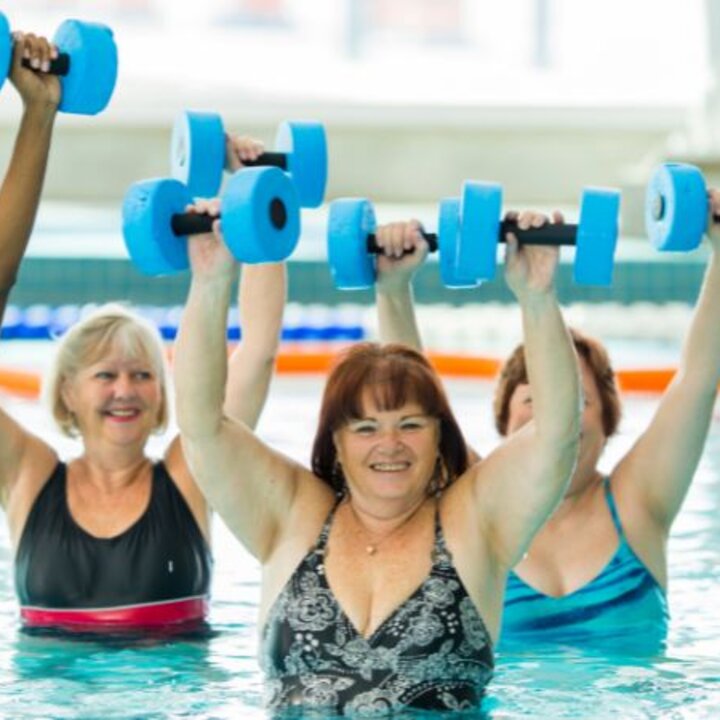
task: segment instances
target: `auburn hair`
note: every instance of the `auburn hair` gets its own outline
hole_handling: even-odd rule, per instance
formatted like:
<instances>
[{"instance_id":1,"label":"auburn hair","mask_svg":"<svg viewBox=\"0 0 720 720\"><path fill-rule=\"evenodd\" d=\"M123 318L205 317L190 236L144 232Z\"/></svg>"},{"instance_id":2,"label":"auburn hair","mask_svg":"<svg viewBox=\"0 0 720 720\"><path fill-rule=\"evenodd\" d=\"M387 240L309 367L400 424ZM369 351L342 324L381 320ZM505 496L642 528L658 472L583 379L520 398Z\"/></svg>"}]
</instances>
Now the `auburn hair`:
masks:
<instances>
[{"instance_id":1,"label":"auburn hair","mask_svg":"<svg viewBox=\"0 0 720 720\"><path fill-rule=\"evenodd\" d=\"M352 346L342 354L329 375L322 400L318 425L312 449L312 468L315 474L339 492L343 490L344 481L337 465L337 454L333 437L335 432L349 422L363 417L365 412L362 406L363 393L368 389L377 408L382 411L398 409L408 402L416 402L426 414L438 420L440 429L439 453L449 483L460 475L468 468L468 450L462 433L452 411L438 375L424 355L406 345L363 342Z\"/></svg>"}]
</instances>

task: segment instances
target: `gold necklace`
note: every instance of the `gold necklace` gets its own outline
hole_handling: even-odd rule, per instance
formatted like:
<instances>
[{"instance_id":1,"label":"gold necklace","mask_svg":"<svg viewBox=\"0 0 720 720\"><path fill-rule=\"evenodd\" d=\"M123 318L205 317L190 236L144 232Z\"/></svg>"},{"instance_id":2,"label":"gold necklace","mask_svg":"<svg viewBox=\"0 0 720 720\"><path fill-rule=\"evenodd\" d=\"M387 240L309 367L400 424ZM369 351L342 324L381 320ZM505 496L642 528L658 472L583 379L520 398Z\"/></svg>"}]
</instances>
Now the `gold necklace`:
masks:
<instances>
[{"instance_id":1,"label":"gold necklace","mask_svg":"<svg viewBox=\"0 0 720 720\"><path fill-rule=\"evenodd\" d=\"M398 533L402 528L406 527L424 505L424 499L401 523L379 539L379 540L368 542L365 548L366 553L371 557L376 555L381 545L390 538ZM347 502L355 524L359 526L366 535L370 533L360 519L352 504L351 500L348 496Z\"/></svg>"}]
</instances>

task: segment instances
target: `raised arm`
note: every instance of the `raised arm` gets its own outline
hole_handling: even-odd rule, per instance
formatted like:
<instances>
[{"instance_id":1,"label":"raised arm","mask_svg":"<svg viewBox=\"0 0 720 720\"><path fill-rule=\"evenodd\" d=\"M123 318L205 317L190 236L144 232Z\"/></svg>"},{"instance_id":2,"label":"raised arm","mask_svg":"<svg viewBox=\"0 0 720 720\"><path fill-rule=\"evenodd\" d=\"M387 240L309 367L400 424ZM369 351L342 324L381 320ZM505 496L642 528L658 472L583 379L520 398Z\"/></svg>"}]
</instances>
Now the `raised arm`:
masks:
<instances>
[{"instance_id":1,"label":"raised arm","mask_svg":"<svg viewBox=\"0 0 720 720\"><path fill-rule=\"evenodd\" d=\"M649 426L613 472L613 488L620 504L628 509L630 516L649 520L662 534L666 535L685 497L699 462L708 432L720 377L720 325L717 314L720 303L720 225L713 220L713 214L720 215L720 191L715 190L710 193L711 214L708 221L711 255L695 310L683 347L678 371L662 398Z\"/></svg>"},{"instance_id":2,"label":"raised arm","mask_svg":"<svg viewBox=\"0 0 720 720\"><path fill-rule=\"evenodd\" d=\"M48 158L54 121L60 97L60 86L56 77L21 67L21 60L28 57L39 70L47 67L51 58L56 55L56 51L47 40L30 35L15 34L10 79L20 94L23 104L22 117L8 169L0 191L0 301L0 325L3 318L8 296L15 282L19 267L30 237L38 206Z\"/></svg>"},{"instance_id":3,"label":"raised arm","mask_svg":"<svg viewBox=\"0 0 720 720\"><path fill-rule=\"evenodd\" d=\"M415 312L412 282L415 273L425 260L429 250L428 244L422 235L422 226L416 219L379 226L376 231L377 244L384 249L384 253L378 256L377 266L376 299L380 341L384 343L402 343L422 352L423 344ZM479 454L472 448L468 448L470 465L480 460Z\"/></svg>"},{"instance_id":4,"label":"raised arm","mask_svg":"<svg viewBox=\"0 0 720 720\"><path fill-rule=\"evenodd\" d=\"M428 252L428 246L421 234L422 227L418 221L412 220L408 222L397 222L378 227L376 231L377 244L385 251L378 256L377 265L376 299L380 340L384 343L402 343L422 352L422 342L415 313L412 284L412 279L416 271L424 261Z\"/></svg>"},{"instance_id":5,"label":"raised arm","mask_svg":"<svg viewBox=\"0 0 720 720\"><path fill-rule=\"evenodd\" d=\"M265 446L244 423L229 419L222 410L227 370L226 321L236 265L221 240L218 227L216 234L197 235L189 240L193 274L189 296L183 315L175 353L175 371L178 421L184 453L194 478L212 506L223 518L230 529L253 555L263 560L271 553L280 522L290 509L298 477L303 471L299 466ZM198 203L197 210L217 213L217 206Z\"/></svg>"},{"instance_id":6,"label":"raised arm","mask_svg":"<svg viewBox=\"0 0 720 720\"><path fill-rule=\"evenodd\" d=\"M247 265L242 268L239 292L239 305L242 333L242 337L230 357L224 408L225 414L230 418L243 422L251 428L255 428L266 401L275 365L281 335L287 283L285 263Z\"/></svg>"},{"instance_id":7,"label":"raised arm","mask_svg":"<svg viewBox=\"0 0 720 720\"><path fill-rule=\"evenodd\" d=\"M242 281L239 286L238 303L242 338L231 355L229 362L224 411L228 417L245 423L251 428L255 428L266 401L275 365L282 328L283 312L286 301L287 287L287 275L284 263L245 266L242 270ZM246 162L255 160L264 150L264 143L248 136L228 135L226 139L226 169L232 173L243 167Z\"/></svg>"},{"instance_id":8,"label":"raised arm","mask_svg":"<svg viewBox=\"0 0 720 720\"><path fill-rule=\"evenodd\" d=\"M473 478L479 526L486 528L490 546L501 567L509 570L519 561L534 535L562 498L576 463L579 442L581 394L577 359L553 289L553 279L558 259L558 248L535 246L518 247L515 237L509 235L505 265L507 282L517 298L521 309L526 361L533 402L533 421L513 435L475 468ZM519 228L538 227L546 220L540 215L525 213L519 217Z\"/></svg>"}]
</instances>

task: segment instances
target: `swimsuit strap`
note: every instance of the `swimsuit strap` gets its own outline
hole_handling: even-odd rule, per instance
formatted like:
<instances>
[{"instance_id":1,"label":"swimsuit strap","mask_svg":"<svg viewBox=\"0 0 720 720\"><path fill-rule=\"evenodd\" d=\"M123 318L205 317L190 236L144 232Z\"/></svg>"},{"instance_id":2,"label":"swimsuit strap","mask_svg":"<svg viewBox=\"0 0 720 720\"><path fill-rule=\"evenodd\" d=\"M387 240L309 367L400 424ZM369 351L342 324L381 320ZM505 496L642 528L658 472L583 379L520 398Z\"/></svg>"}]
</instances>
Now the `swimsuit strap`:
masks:
<instances>
[{"instance_id":1,"label":"swimsuit strap","mask_svg":"<svg viewBox=\"0 0 720 720\"><path fill-rule=\"evenodd\" d=\"M340 495L330 510L319 535L315 547L315 552L323 554L328 541L330 530L334 516L340 504L344 499L345 495Z\"/></svg>"},{"instance_id":2,"label":"swimsuit strap","mask_svg":"<svg viewBox=\"0 0 720 720\"><path fill-rule=\"evenodd\" d=\"M615 502L612 493L610 483L610 477L608 476L603 479L603 483L606 501L612 517L613 523L620 538L624 538L624 533Z\"/></svg>"},{"instance_id":3,"label":"swimsuit strap","mask_svg":"<svg viewBox=\"0 0 720 720\"><path fill-rule=\"evenodd\" d=\"M447 546L440 519L439 502L436 500L434 525L435 529L435 540L432 554L433 564L452 564L452 556Z\"/></svg>"}]
</instances>

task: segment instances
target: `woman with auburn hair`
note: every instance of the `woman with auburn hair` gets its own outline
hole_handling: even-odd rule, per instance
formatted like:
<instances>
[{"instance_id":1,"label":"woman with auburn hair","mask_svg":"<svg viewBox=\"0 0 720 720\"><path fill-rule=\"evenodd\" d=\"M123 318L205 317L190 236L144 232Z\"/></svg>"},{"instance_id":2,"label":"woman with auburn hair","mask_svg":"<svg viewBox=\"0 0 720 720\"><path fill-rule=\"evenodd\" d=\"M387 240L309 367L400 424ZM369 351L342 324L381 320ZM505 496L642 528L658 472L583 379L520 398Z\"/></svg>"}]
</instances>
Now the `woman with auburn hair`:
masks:
<instances>
[{"instance_id":1,"label":"woman with auburn hair","mask_svg":"<svg viewBox=\"0 0 720 720\"><path fill-rule=\"evenodd\" d=\"M562 501L508 576L502 625L503 644L580 643L585 647L601 647L614 652L655 652L664 644L668 627L667 584L667 544L672 524L680 509L698 465L708 433L720 377L720 325L717 321L717 308L720 304L720 223L720 192L712 190L709 195L708 237L712 252L693 317L684 344L679 369L663 396L648 427L609 472L597 468L607 442L617 429L622 409L615 377L606 350L598 341L572 330L572 339L580 361L584 403L579 460ZM379 259L377 292L381 337L385 340L402 340L419 349L421 342L414 315L410 279L428 252L416 221L379 227L376 237L387 253ZM537 416L537 386L533 387L526 370L526 347L520 346L510 356L501 371L494 402L496 428L505 439L525 430Z\"/></svg>"},{"instance_id":2,"label":"woman with auburn hair","mask_svg":"<svg viewBox=\"0 0 720 720\"><path fill-rule=\"evenodd\" d=\"M262 565L260 659L267 678L268 704L273 708L318 709L349 714L416 708L454 711L478 706L491 675L506 576L562 494L575 462L579 428L579 383L576 360L552 290L558 250L539 248L519 250L511 237L508 248L507 279L522 308L531 386L537 387L535 423L515 435L484 460L469 469L465 444L436 374L422 354L404 346L362 344L343 354L327 379L312 456L312 471L267 446L244 425L223 415L222 400L226 372L222 322L229 300L234 261L223 245L218 222L214 232L189 240L193 280L182 321L175 359L178 416L183 446L196 480L232 532Z\"/></svg>"},{"instance_id":3,"label":"woman with auburn hair","mask_svg":"<svg viewBox=\"0 0 720 720\"><path fill-rule=\"evenodd\" d=\"M424 408L428 414L438 419L441 431L438 457L431 492L442 490L448 479L460 476L468 468L468 458L464 438L450 409L445 393L433 368L423 355L402 344L379 345L368 343L358 343L347 351L328 379L312 452L312 469L319 478L330 478L330 484L336 492L343 493L347 490L333 437L334 430L353 418L361 417L362 409L360 402L363 387L372 388L374 405L383 408L398 408L411 399Z\"/></svg>"}]
</instances>

